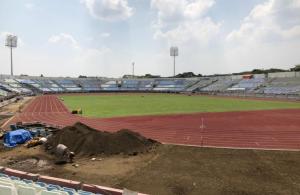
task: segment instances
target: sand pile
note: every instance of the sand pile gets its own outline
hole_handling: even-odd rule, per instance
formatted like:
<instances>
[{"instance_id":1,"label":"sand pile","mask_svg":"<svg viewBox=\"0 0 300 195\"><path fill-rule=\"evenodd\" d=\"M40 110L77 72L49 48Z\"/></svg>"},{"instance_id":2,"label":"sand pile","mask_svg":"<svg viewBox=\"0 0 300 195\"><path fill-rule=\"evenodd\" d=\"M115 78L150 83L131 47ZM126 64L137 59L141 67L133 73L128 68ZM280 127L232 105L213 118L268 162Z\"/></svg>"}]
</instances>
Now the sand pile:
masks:
<instances>
[{"instance_id":1,"label":"sand pile","mask_svg":"<svg viewBox=\"0 0 300 195\"><path fill-rule=\"evenodd\" d=\"M67 146L70 150L75 152L76 155L91 155L104 154L108 155L115 154L120 154L135 155L139 153L147 152L155 147L159 143L154 140L146 138L135 132L128 130L124 129L114 133L99 131L91 128L81 123L76 123L75 125L66 127L58 131L49 138L47 145L50 146L55 147L59 144L63 144Z\"/></svg>"}]
</instances>

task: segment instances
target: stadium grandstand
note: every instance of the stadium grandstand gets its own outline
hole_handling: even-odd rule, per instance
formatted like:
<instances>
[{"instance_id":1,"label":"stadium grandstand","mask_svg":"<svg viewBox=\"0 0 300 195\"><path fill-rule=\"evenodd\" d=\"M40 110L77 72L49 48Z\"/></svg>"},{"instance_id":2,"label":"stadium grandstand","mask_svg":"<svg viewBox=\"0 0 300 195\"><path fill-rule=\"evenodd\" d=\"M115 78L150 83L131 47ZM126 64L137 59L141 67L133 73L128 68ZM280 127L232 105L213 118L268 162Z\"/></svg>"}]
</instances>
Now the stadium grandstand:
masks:
<instances>
[{"instance_id":1,"label":"stadium grandstand","mask_svg":"<svg viewBox=\"0 0 300 195\"><path fill-rule=\"evenodd\" d=\"M0 75L0 96L3 97L13 93L22 94L37 94L60 93L73 93L96 92L156 92L179 93L197 93L239 96L247 95L245 96L274 97L299 98L300 94L300 72L281 72L277 73L244 75L216 76L188 78L155 78L127 79L99 78L95 77L91 78L77 78L45 77L23 76L18 76Z\"/></svg>"}]
</instances>

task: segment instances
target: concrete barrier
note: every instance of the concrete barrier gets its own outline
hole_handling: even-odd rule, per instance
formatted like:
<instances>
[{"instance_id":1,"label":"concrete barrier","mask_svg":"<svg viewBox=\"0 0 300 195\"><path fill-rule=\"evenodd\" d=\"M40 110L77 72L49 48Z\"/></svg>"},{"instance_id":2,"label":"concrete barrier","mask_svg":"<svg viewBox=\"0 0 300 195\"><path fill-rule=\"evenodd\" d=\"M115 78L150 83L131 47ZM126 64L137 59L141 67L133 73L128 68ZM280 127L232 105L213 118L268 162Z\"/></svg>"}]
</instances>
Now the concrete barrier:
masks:
<instances>
[{"instance_id":1,"label":"concrete barrier","mask_svg":"<svg viewBox=\"0 0 300 195\"><path fill-rule=\"evenodd\" d=\"M81 187L82 183L77 181L68 180L60 178L58 178L47 176L40 176L38 179L38 181L46 183L51 184L57 185L65 187L73 188L78 190L82 188Z\"/></svg>"},{"instance_id":2,"label":"concrete barrier","mask_svg":"<svg viewBox=\"0 0 300 195\"><path fill-rule=\"evenodd\" d=\"M59 178L47 176L43 176L38 174L29 173L0 166L0 173L3 173L9 176L13 176L18 177L22 179L26 179L34 181L38 181L43 182L49 184L59 185L59 186L72 188L78 190L82 190L91 192L96 193L100 193L104 195L121 195L123 194L123 190L107 187L97 185L85 184L81 182ZM138 195L144 195L146 194L138 193Z\"/></svg>"},{"instance_id":3,"label":"concrete barrier","mask_svg":"<svg viewBox=\"0 0 300 195\"><path fill-rule=\"evenodd\" d=\"M85 191L89 191L89 192L105 194L116 195L122 195L123 191L124 190L120 190L112 188L100 186L97 185L83 184L81 189Z\"/></svg>"}]
</instances>

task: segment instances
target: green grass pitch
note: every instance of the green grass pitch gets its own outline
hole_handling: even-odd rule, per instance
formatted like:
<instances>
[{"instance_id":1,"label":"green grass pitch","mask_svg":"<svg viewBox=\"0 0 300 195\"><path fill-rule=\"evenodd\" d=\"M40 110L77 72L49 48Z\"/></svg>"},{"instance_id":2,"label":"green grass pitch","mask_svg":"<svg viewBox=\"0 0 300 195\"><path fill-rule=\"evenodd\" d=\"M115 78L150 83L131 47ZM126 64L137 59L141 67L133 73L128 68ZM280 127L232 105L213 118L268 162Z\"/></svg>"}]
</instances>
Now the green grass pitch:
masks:
<instances>
[{"instance_id":1,"label":"green grass pitch","mask_svg":"<svg viewBox=\"0 0 300 195\"><path fill-rule=\"evenodd\" d=\"M149 115L169 114L180 113L211 112L241 111L246 110L260 110L277 109L296 108L300 108L300 103L294 102L269 101L263 100L255 100L231 98L227 98L203 96L193 96L170 94L113 94L111 95L70 95L62 96L65 104L70 110L75 109L82 108L84 116L93 117L107 117L126 116Z\"/></svg>"}]
</instances>

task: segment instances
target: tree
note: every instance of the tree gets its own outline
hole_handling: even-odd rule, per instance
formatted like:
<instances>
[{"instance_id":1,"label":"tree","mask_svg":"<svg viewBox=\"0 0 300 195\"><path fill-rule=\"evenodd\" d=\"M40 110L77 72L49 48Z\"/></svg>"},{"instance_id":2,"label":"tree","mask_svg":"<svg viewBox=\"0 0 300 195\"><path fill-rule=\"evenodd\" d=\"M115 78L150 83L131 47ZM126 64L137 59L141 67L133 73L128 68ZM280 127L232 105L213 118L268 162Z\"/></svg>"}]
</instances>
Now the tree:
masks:
<instances>
[{"instance_id":1,"label":"tree","mask_svg":"<svg viewBox=\"0 0 300 195\"><path fill-rule=\"evenodd\" d=\"M292 70L290 71L300 71L300 63L299 65L295 65L295 67L290 69Z\"/></svg>"},{"instance_id":2,"label":"tree","mask_svg":"<svg viewBox=\"0 0 300 195\"><path fill-rule=\"evenodd\" d=\"M192 72L185 72L183 73L178 74L174 77L177 78L187 78L196 77L200 77L203 75L199 74L197 75Z\"/></svg>"}]
</instances>

